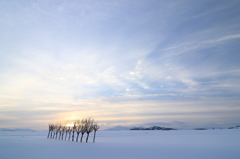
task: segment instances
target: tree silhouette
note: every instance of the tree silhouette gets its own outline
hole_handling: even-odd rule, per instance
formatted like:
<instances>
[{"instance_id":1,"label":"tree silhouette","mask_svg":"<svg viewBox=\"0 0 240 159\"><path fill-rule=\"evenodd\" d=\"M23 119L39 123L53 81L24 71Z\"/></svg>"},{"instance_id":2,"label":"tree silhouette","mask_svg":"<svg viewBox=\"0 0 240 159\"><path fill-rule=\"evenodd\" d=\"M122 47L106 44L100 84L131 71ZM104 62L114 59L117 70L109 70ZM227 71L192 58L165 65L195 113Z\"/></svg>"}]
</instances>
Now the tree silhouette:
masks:
<instances>
[{"instance_id":1,"label":"tree silhouette","mask_svg":"<svg viewBox=\"0 0 240 159\"><path fill-rule=\"evenodd\" d=\"M76 120L76 134L77 132L76 142L78 142L78 139L79 135L85 127L84 120L84 119L80 120Z\"/></svg>"},{"instance_id":2,"label":"tree silhouette","mask_svg":"<svg viewBox=\"0 0 240 159\"><path fill-rule=\"evenodd\" d=\"M73 121L72 134L72 141L74 141L74 134L76 130L77 126L76 128L77 124L76 126L76 121Z\"/></svg>"},{"instance_id":3,"label":"tree silhouette","mask_svg":"<svg viewBox=\"0 0 240 159\"><path fill-rule=\"evenodd\" d=\"M51 137L50 138L51 138L53 129L54 129L54 125L53 124L49 124L49 130L47 138ZM50 135L51 133L51 136Z\"/></svg>"},{"instance_id":4,"label":"tree silhouette","mask_svg":"<svg viewBox=\"0 0 240 159\"><path fill-rule=\"evenodd\" d=\"M67 128L64 124L61 129L62 134L61 132L62 137L61 140L63 140L63 137L66 132Z\"/></svg>"},{"instance_id":5,"label":"tree silhouette","mask_svg":"<svg viewBox=\"0 0 240 159\"><path fill-rule=\"evenodd\" d=\"M66 123L48 124L48 133L47 138L49 138L63 140L65 134L65 140L67 140L67 134L68 136L68 142L72 136L72 141L74 141L74 136L76 131L76 142L78 142L79 136L81 133L81 137L80 141L82 142L83 137L86 132L87 136L86 139L86 143L88 142L89 134L93 131L94 131L94 135L93 142L95 142L96 132L100 127L94 120L92 117L88 117L81 120L75 120L69 121Z\"/></svg>"},{"instance_id":6,"label":"tree silhouette","mask_svg":"<svg viewBox=\"0 0 240 159\"><path fill-rule=\"evenodd\" d=\"M82 142L83 135L86 133L87 129L86 125L87 119L82 119L82 122L81 120L82 127L80 131L81 133L81 140L80 141Z\"/></svg>"},{"instance_id":7,"label":"tree silhouette","mask_svg":"<svg viewBox=\"0 0 240 159\"><path fill-rule=\"evenodd\" d=\"M96 131L101 127L96 123L93 125L94 135L93 142L95 142Z\"/></svg>"},{"instance_id":8,"label":"tree silhouette","mask_svg":"<svg viewBox=\"0 0 240 159\"><path fill-rule=\"evenodd\" d=\"M93 127L94 120L90 117L86 119L86 124L85 122L86 126L86 131L87 135L86 140L86 144L88 142L89 134L94 130Z\"/></svg>"}]
</instances>

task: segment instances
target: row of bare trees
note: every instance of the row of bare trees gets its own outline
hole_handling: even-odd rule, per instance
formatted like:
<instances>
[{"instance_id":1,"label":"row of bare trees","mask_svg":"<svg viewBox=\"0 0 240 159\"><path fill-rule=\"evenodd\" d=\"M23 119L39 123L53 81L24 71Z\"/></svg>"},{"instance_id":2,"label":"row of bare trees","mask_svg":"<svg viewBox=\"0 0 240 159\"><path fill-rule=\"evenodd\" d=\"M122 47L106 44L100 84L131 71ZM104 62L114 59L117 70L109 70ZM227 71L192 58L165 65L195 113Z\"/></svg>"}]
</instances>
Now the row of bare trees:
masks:
<instances>
[{"instance_id":1,"label":"row of bare trees","mask_svg":"<svg viewBox=\"0 0 240 159\"><path fill-rule=\"evenodd\" d=\"M86 142L88 142L89 134L94 131L93 143L94 142L95 142L96 133L97 131L100 127L93 119L89 117L90 118L85 118L81 120L72 120L65 123L49 124L49 130L47 138L63 140L67 140L67 136L68 137L68 141L74 141L75 137L76 138L76 142L78 142L79 136L80 134L81 136L80 141L81 143L84 135L85 134L87 135L86 140ZM73 136L76 134L76 137Z\"/></svg>"}]
</instances>

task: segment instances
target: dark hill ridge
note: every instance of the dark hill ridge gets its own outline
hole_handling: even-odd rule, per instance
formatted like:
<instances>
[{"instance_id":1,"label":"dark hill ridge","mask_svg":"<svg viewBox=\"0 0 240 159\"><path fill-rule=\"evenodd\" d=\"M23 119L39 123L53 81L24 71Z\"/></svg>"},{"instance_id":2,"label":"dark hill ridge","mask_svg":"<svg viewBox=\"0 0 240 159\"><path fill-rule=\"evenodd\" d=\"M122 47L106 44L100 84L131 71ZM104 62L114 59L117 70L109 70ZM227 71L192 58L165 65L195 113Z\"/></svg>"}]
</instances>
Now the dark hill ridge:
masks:
<instances>
[{"instance_id":1,"label":"dark hill ridge","mask_svg":"<svg viewBox=\"0 0 240 159\"><path fill-rule=\"evenodd\" d=\"M131 128L135 128L133 127L127 127L121 126L118 126L111 128L105 130L117 131L122 130L130 130Z\"/></svg>"},{"instance_id":2,"label":"dark hill ridge","mask_svg":"<svg viewBox=\"0 0 240 159\"><path fill-rule=\"evenodd\" d=\"M234 127L230 127L227 129L240 129L240 125L238 125Z\"/></svg>"},{"instance_id":3,"label":"dark hill ridge","mask_svg":"<svg viewBox=\"0 0 240 159\"><path fill-rule=\"evenodd\" d=\"M0 131L35 131L31 129L22 129L18 128L14 129L4 128L0 128Z\"/></svg>"},{"instance_id":4,"label":"dark hill ridge","mask_svg":"<svg viewBox=\"0 0 240 159\"><path fill-rule=\"evenodd\" d=\"M153 126L148 128L140 127L136 127L129 129L132 130L178 130L173 128L168 128L156 126Z\"/></svg>"}]
</instances>

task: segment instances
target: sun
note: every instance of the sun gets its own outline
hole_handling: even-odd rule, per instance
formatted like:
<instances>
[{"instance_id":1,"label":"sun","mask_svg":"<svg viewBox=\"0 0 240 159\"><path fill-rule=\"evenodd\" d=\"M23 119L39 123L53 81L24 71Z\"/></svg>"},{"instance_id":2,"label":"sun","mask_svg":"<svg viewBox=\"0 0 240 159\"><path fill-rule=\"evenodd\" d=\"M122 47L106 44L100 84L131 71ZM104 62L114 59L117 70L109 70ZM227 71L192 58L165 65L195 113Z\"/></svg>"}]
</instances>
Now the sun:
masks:
<instances>
[{"instance_id":1,"label":"sun","mask_svg":"<svg viewBox=\"0 0 240 159\"><path fill-rule=\"evenodd\" d=\"M72 123L68 124L65 125L68 127L73 127L75 125Z\"/></svg>"}]
</instances>

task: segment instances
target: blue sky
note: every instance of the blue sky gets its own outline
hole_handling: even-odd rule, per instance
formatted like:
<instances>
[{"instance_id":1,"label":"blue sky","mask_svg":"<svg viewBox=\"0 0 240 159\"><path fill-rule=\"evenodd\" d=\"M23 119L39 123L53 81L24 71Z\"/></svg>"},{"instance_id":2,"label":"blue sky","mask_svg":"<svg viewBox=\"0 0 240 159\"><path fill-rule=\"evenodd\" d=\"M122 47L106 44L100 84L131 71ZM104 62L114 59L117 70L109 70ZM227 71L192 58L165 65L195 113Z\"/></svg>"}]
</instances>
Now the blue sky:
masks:
<instances>
[{"instance_id":1,"label":"blue sky","mask_svg":"<svg viewBox=\"0 0 240 159\"><path fill-rule=\"evenodd\" d=\"M20 0L13 1L1 0L0 9L0 127L17 127L39 129L46 129L47 123L92 116L100 123L103 129L117 125L128 126L150 125L154 124L181 127L217 126L222 127L234 126L240 122L240 44L240 2L236 0L225 1L221 0L170 0L124 0L120 1L112 0L67 0L40 0L36 1Z\"/></svg>"}]
</instances>

